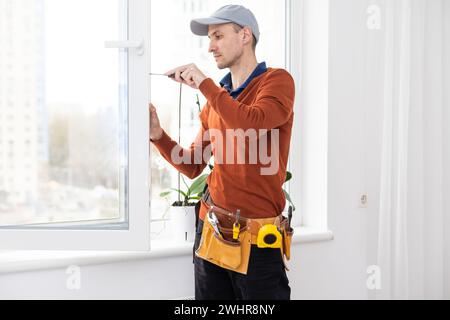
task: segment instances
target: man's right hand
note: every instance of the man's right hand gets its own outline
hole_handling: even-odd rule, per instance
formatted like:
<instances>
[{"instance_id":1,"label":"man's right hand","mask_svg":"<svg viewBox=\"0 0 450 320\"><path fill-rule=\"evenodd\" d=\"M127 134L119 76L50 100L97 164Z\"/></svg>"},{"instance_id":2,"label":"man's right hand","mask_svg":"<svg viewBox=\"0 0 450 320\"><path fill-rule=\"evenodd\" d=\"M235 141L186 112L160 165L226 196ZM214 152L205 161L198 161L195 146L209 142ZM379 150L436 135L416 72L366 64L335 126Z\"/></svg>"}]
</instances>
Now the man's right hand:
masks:
<instances>
[{"instance_id":1,"label":"man's right hand","mask_svg":"<svg viewBox=\"0 0 450 320\"><path fill-rule=\"evenodd\" d=\"M150 139L156 141L154 140L158 140L162 137L163 131L163 129L161 128L159 119L156 110L155 106L151 103L149 105L150 126Z\"/></svg>"}]
</instances>

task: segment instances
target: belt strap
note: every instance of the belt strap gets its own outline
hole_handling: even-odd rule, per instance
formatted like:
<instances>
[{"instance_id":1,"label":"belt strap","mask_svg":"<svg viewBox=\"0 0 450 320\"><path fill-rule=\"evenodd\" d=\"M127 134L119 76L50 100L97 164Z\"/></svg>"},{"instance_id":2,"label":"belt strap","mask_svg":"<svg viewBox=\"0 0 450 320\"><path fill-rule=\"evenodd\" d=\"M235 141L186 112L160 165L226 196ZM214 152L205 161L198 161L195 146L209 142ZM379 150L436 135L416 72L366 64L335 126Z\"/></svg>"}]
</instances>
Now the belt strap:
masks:
<instances>
[{"instance_id":1,"label":"belt strap","mask_svg":"<svg viewBox=\"0 0 450 320\"><path fill-rule=\"evenodd\" d=\"M246 222L246 227L241 227L241 231L249 231L252 235L257 236L260 228L264 225L269 224L275 224L278 228L283 229L286 227L288 220L281 214L275 217L253 219L249 218L244 218ZM201 199L206 203L208 211L212 208L213 212L217 213L220 215L229 217L228 219L230 224L234 223L236 216L235 214L229 211L219 207L214 204L210 195L208 188L207 188ZM230 228L219 226L220 231L226 234L232 235L234 229Z\"/></svg>"}]
</instances>

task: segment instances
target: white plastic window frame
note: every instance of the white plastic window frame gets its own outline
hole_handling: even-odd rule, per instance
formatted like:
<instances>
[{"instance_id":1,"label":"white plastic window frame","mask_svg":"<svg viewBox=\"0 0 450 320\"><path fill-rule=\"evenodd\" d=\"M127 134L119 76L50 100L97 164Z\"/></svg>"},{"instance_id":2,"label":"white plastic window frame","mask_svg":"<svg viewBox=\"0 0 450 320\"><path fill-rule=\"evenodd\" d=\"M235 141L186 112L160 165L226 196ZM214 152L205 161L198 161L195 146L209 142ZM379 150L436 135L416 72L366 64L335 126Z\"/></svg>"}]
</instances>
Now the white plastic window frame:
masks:
<instances>
[{"instance_id":1,"label":"white plastic window frame","mask_svg":"<svg viewBox=\"0 0 450 320\"><path fill-rule=\"evenodd\" d=\"M302 43L301 43L303 28L303 0L285 0L286 18L286 35L286 47L285 51L286 55L286 68L293 77L295 84L296 97L294 103L294 123L292 131L291 142L289 157L288 170L292 173L293 177L288 183L287 190L296 209L293 213L292 226L297 227L302 226L301 193L301 168L300 164L302 160L300 155L301 147L301 142L300 127L297 123L300 119L299 114L302 78L301 75L302 53ZM289 204L287 202L286 211Z\"/></svg>"},{"instance_id":2,"label":"white plastic window frame","mask_svg":"<svg viewBox=\"0 0 450 320\"><path fill-rule=\"evenodd\" d=\"M293 177L289 184L290 195L296 207L293 217L293 226L298 227L302 230L328 234L332 239L332 235L328 228L328 94L329 25L329 0L287 0L286 6L288 14L289 35L288 48L287 66L295 80L296 86L296 94L294 110L295 115L290 152L289 167Z\"/></svg>"},{"instance_id":3,"label":"white plastic window frame","mask_svg":"<svg viewBox=\"0 0 450 320\"><path fill-rule=\"evenodd\" d=\"M150 37L150 2L146 0L133 0L128 2L128 39L105 39L105 41L116 40L143 41L143 51L132 48L128 49L128 139L128 200L128 229L123 229L116 230L105 225L102 229L95 228L77 229L66 227L46 229L13 228L9 229L0 229L0 250L101 250L124 251L150 251L150 234L149 183L150 179L149 164L149 144L148 139L149 125L148 120L149 82L148 73L150 65L149 50L148 46Z\"/></svg>"}]
</instances>

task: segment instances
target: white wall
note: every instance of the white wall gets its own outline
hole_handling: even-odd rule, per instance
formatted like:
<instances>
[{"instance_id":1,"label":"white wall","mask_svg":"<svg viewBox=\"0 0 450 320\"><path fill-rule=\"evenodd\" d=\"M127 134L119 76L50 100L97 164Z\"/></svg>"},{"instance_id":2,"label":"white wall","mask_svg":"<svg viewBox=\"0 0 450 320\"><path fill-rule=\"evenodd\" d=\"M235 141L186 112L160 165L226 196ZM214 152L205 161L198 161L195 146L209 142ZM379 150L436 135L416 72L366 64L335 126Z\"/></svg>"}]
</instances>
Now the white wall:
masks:
<instances>
[{"instance_id":1,"label":"white wall","mask_svg":"<svg viewBox=\"0 0 450 320\"><path fill-rule=\"evenodd\" d=\"M295 245L288 275L290 279L293 299L366 299L368 295L366 288L367 248L367 215L372 214L374 209L376 184L376 176L369 176L369 168L376 165L369 156L367 163L363 161L363 149L365 145L375 146L369 153L377 156L377 135L371 130L378 130L378 116L376 110L370 110L371 122L364 123L363 99L361 86L363 42L366 4L359 0L330 0L330 16L329 101L328 206L328 225L335 235L333 241ZM191 255L177 257L134 261L82 267L82 288L76 292L67 290L65 268L33 272L12 273L0 275L0 299L11 298L53 298L58 299L77 298L152 299L193 296L193 268ZM369 191L369 208L365 209L358 208L360 192ZM364 141L365 131L372 133L365 138L375 141ZM318 0L306 0L307 4ZM309 76L304 74L304 82Z\"/></svg>"},{"instance_id":2,"label":"white wall","mask_svg":"<svg viewBox=\"0 0 450 320\"><path fill-rule=\"evenodd\" d=\"M444 78L444 83L446 84L450 83L450 41L448 41L450 38L450 4L447 0L443 2L444 14L444 39L448 39L444 42L444 72L443 70ZM444 163L450 163L450 126L444 126ZM450 170L448 170L449 166L445 166L444 177L444 190L443 199L450 199ZM450 94L449 90L444 90L444 103L447 107L443 110L443 116L447 124L450 123ZM450 299L450 270L446 269L445 272L445 282L444 287L445 289L444 296ZM444 235L446 243L446 247L450 248L450 233L448 232ZM444 212L450 213L450 205L449 201L444 201ZM450 230L450 216L448 213L445 223L445 230ZM450 251L447 251L445 259L445 265L450 265Z\"/></svg>"}]
</instances>

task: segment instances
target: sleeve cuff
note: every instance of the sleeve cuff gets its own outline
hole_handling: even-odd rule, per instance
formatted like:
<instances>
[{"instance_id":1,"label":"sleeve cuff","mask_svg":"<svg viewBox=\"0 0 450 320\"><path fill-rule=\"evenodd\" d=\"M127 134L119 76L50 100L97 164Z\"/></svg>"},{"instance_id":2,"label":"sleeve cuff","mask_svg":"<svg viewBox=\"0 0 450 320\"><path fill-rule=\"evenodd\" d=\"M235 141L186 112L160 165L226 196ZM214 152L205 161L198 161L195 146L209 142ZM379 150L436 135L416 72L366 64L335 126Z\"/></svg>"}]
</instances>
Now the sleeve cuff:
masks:
<instances>
[{"instance_id":1,"label":"sleeve cuff","mask_svg":"<svg viewBox=\"0 0 450 320\"><path fill-rule=\"evenodd\" d=\"M156 146L164 145L166 143L171 140L171 139L165 131L166 130L163 130L162 135L158 140L154 140L150 139L151 142Z\"/></svg>"}]
</instances>

